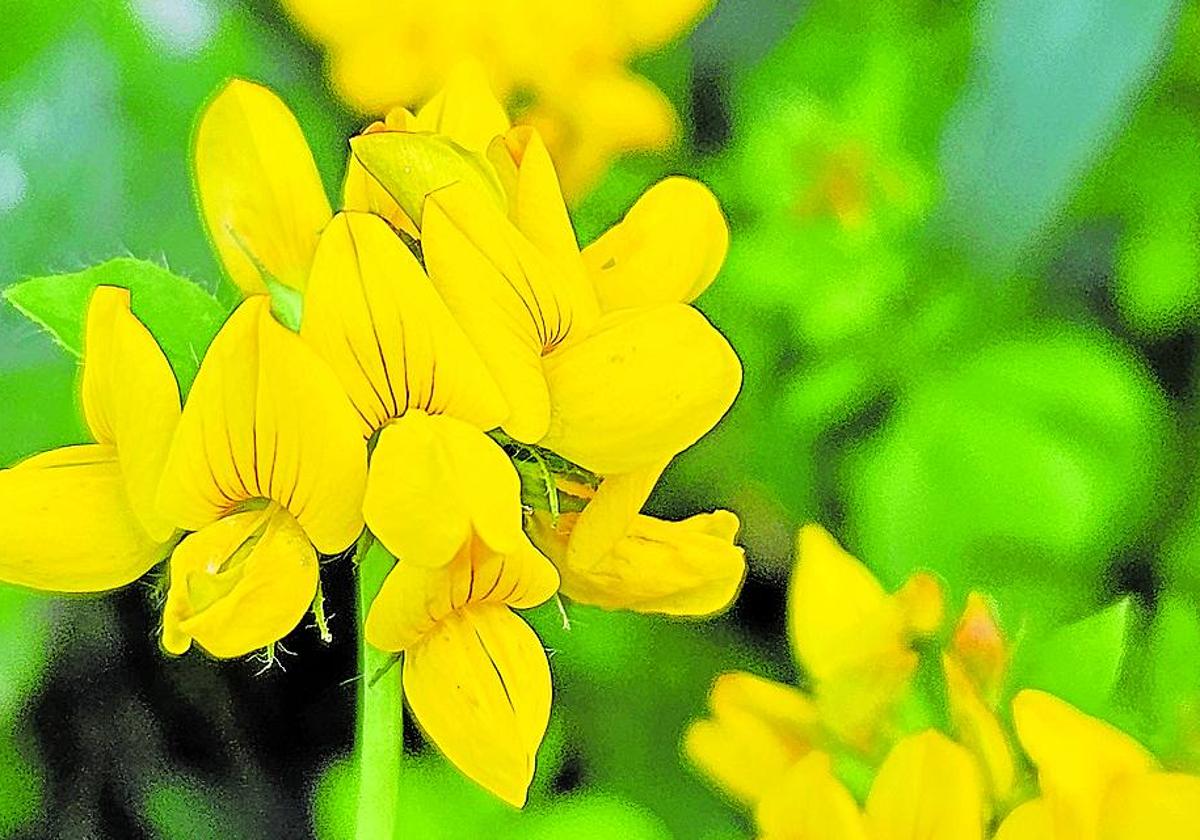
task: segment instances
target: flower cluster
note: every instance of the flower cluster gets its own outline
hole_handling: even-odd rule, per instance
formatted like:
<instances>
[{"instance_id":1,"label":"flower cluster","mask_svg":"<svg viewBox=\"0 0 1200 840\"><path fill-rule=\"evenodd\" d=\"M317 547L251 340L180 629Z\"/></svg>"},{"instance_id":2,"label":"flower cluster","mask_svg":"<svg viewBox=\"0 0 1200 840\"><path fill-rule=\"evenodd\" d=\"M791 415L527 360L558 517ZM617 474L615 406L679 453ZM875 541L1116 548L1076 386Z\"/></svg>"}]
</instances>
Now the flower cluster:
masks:
<instances>
[{"instance_id":1,"label":"flower cluster","mask_svg":"<svg viewBox=\"0 0 1200 840\"><path fill-rule=\"evenodd\" d=\"M532 0L483 4L474 0L420 0L402 5L320 0L288 0L284 4L295 20L328 52L333 85L354 109L375 116L394 106L423 102L442 85L464 60L485 65L492 87L523 123L538 127L555 156L568 196L576 196L597 177L611 158L624 152L661 150L670 144L678 129L673 106L654 85L628 68L631 58L657 50L689 29L711 4L711 0L675 0L643 4L626 0L577 0L567 3Z\"/></svg>"},{"instance_id":2,"label":"flower cluster","mask_svg":"<svg viewBox=\"0 0 1200 840\"><path fill-rule=\"evenodd\" d=\"M736 516L723 510L672 523L639 514L667 461L708 432L730 406L740 386L741 366L728 343L689 302L713 280L724 256L727 232L719 207L703 185L672 178L651 189L613 229L583 251L577 245L550 156L534 128L512 128L481 78L465 74L415 115L398 111L354 140L340 213L332 212L301 130L283 102L262 86L236 79L223 88L202 114L194 148L201 213L229 276L246 296L209 345L184 405L171 368L123 289L100 286L91 298L85 333L82 404L95 443L37 455L0 474L0 580L56 591L100 591L128 584L168 557L162 645L176 655L196 644L215 657L238 657L272 644L293 630L319 598L320 557L376 545L396 560L364 619L366 641L403 657L402 681L408 702L428 736L464 773L514 805L523 804L549 713L552 683L545 650L516 612L561 594L578 602L670 614L705 615L727 607L745 574Z\"/></svg>"},{"instance_id":3,"label":"flower cluster","mask_svg":"<svg viewBox=\"0 0 1200 840\"><path fill-rule=\"evenodd\" d=\"M818 527L809 525L802 529L788 601L791 639L797 662L812 681L806 690L737 671L720 676L710 692L711 717L693 723L685 737L685 752L724 790L752 811L760 836L774 840L1128 840L1200 837L1200 777L1163 771L1143 747L1124 733L1047 693L1028 689L1017 692L1011 704L1015 743L1000 716L1011 651L984 597L972 593L960 618L941 645L934 642L942 624L942 591L934 579L918 571L898 592L888 595L868 570ZM948 710L948 733L933 724L915 683L922 657L938 661ZM1029 775L1016 749L1018 743L1037 775Z\"/></svg>"}]
</instances>

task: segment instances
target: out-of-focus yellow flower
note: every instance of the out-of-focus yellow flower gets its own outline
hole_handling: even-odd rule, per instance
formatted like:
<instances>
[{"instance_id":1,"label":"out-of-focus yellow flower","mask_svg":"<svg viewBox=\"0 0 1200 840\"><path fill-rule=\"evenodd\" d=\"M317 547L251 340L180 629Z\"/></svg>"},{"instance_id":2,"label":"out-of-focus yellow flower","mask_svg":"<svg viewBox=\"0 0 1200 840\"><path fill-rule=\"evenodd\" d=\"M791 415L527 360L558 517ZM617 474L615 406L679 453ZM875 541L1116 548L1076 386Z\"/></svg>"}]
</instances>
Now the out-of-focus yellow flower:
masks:
<instances>
[{"instance_id":1,"label":"out-of-focus yellow flower","mask_svg":"<svg viewBox=\"0 0 1200 840\"><path fill-rule=\"evenodd\" d=\"M509 553L499 554L477 538L467 541L450 564L434 570L401 560L389 574L366 619L366 640L383 650L405 652L402 684L417 721L443 753L465 774L517 808L523 806L535 767L535 757L548 721L551 698L551 680L546 654L537 636L510 608L531 608L549 599L558 587L558 576L552 564L523 537Z\"/></svg>"},{"instance_id":2,"label":"out-of-focus yellow flower","mask_svg":"<svg viewBox=\"0 0 1200 840\"><path fill-rule=\"evenodd\" d=\"M94 443L64 447L33 456L0 474L0 580L38 589L67 592L95 592L119 587L136 580L164 557L176 530L156 509L155 496L171 439L180 416L179 391L169 364L148 330L130 311L130 295L126 289L98 287L89 302L83 355L82 406Z\"/></svg>"},{"instance_id":3,"label":"out-of-focus yellow flower","mask_svg":"<svg viewBox=\"0 0 1200 840\"><path fill-rule=\"evenodd\" d=\"M627 68L631 58L655 49L687 31L711 4L711 0L676 0L644 4L629 0L578 0L572 3L526 0L486 3L475 0L419 0L407 4L322 0L290 0L285 4L297 21L328 51L332 81L347 102L360 112L378 117L397 105L414 105L432 96L463 61L482 64L497 95L522 123L537 126L549 140L569 194L576 197L596 179L613 156L629 151L661 150L669 146L679 129L672 106L657 88Z\"/></svg>"},{"instance_id":4,"label":"out-of-focus yellow flower","mask_svg":"<svg viewBox=\"0 0 1200 840\"><path fill-rule=\"evenodd\" d=\"M812 683L808 692L743 673L725 674L715 682L709 699L711 718L694 722L685 734L684 747L691 760L745 805L760 805L799 759L811 752L848 752L869 762L879 759L895 734L894 710L907 696L919 659L913 645L919 638L936 634L942 622L943 600L940 584L928 574L916 573L896 594L888 594L870 572L818 525L807 525L798 535L797 558L790 585L788 609L793 653ZM807 779L815 765L800 773ZM571 573L564 571L564 588Z\"/></svg>"},{"instance_id":5,"label":"out-of-focus yellow flower","mask_svg":"<svg viewBox=\"0 0 1200 840\"><path fill-rule=\"evenodd\" d=\"M798 536L797 561L790 580L788 599L789 627L794 656L811 677L815 696L822 713L822 720L843 739L868 753L873 750L880 730L889 719L891 710L905 694L919 660L911 645L916 638L936 632L942 616L942 592L935 579L924 573L914 574L900 591L890 596L865 566L842 549L827 531L815 525L806 525Z\"/></svg>"},{"instance_id":6,"label":"out-of-focus yellow flower","mask_svg":"<svg viewBox=\"0 0 1200 840\"><path fill-rule=\"evenodd\" d=\"M610 311L602 310L597 293L618 264L633 272L659 264L630 236L628 248L609 242L614 251L591 272L579 250L549 156L535 131L518 128L506 136L503 150L513 170L501 179L506 185L511 218L482 191L461 182L432 194L426 202L421 225L423 254L433 283L490 368L513 410L503 428L517 440L542 446L599 475L614 476L663 463L707 433L730 406L741 384L741 365L726 341L689 303L691 294L711 281L712 259L697 265L683 258L665 275L640 274L646 290L642 298ZM674 243L661 245L682 254L690 249L686 230L663 228L659 234ZM677 194L681 219L705 215L691 207L704 187ZM718 211L709 226L725 224Z\"/></svg>"},{"instance_id":7,"label":"out-of-focus yellow flower","mask_svg":"<svg viewBox=\"0 0 1200 840\"><path fill-rule=\"evenodd\" d=\"M586 486L570 486L568 494L584 503L583 511L563 513L555 517L547 511L535 510L529 521L531 536L557 565L562 578L562 593L573 600L610 609L624 609L673 615L703 616L725 609L735 597L745 574L744 551L734 543L740 524L736 515L726 509L698 514L674 523L639 513L663 469L661 465L644 470L604 479L597 490Z\"/></svg>"},{"instance_id":8,"label":"out-of-focus yellow flower","mask_svg":"<svg viewBox=\"0 0 1200 840\"><path fill-rule=\"evenodd\" d=\"M797 762L758 803L755 814L762 840L979 840L983 837L986 806L982 786L975 763L965 749L932 729L900 740L889 753L875 777L864 809L861 813L853 797L833 773L828 755L816 750Z\"/></svg>"},{"instance_id":9,"label":"out-of-focus yellow flower","mask_svg":"<svg viewBox=\"0 0 1200 840\"><path fill-rule=\"evenodd\" d=\"M743 672L722 674L714 683L709 696L710 718L693 723L685 733L684 748L690 760L745 805L752 807L788 773L798 760L811 752L821 739L819 715L811 697L796 688Z\"/></svg>"},{"instance_id":10,"label":"out-of-focus yellow flower","mask_svg":"<svg viewBox=\"0 0 1200 840\"><path fill-rule=\"evenodd\" d=\"M1060 699L1040 691L1027 690L1018 694L1013 703L1014 721L1021 744L1038 771L1041 796L1016 808L1005 820L996 835L996 840L1183 840L1200 836L1200 776L1162 772L1151 755L1136 741L1103 721L1087 716Z\"/></svg>"},{"instance_id":11,"label":"out-of-focus yellow flower","mask_svg":"<svg viewBox=\"0 0 1200 840\"><path fill-rule=\"evenodd\" d=\"M330 369L299 337L273 320L265 295L246 300L228 320L208 349L180 419L158 492L159 507L174 525L193 532L172 553L162 641L167 651L181 655L194 640L215 657L235 657L276 642L295 627L314 598L318 584L317 551L333 555L352 544L362 528L362 500L366 477L365 449L355 414Z\"/></svg>"}]
</instances>

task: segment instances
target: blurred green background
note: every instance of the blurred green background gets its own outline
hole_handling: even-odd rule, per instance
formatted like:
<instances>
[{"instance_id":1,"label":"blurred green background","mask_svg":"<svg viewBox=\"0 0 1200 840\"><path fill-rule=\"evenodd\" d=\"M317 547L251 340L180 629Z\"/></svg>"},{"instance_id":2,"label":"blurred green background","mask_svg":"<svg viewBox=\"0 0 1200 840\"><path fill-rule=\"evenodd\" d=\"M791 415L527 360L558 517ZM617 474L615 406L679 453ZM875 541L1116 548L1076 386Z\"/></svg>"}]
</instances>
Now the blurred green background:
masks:
<instances>
[{"instance_id":1,"label":"blurred green background","mask_svg":"<svg viewBox=\"0 0 1200 840\"><path fill-rule=\"evenodd\" d=\"M820 520L893 587L915 567L938 571L956 603L973 587L994 594L1027 679L1128 727L1174 766L1200 769L1200 427L1196 373L1200 280L1200 9L1166 0L813 1L723 0L691 36L637 65L675 101L687 130L675 154L621 159L575 213L582 243L619 218L642 190L668 172L699 176L719 194L734 232L726 269L698 304L739 349L747 373L742 397L716 432L677 461L651 506L671 516L720 505L739 511L752 573L731 614L713 622L680 622L569 606L569 632L552 606L532 616L552 655L556 707L528 811L518 814L465 782L409 728L404 797L410 837L738 838L750 824L679 759L679 738L715 675L734 666L786 680L797 677L785 643L782 595L798 525ZM324 646L309 629L289 638L281 667L167 658L158 651L152 585L101 598L52 598L0 587L0 837L351 837L354 615L348 574L328 574L335 643ZM197 110L224 78L237 74L269 83L298 114L331 194L338 192L348 135L360 127L326 88L319 51L294 31L276 3L205 0L101 0L81 5L0 1L5 31L0 88L0 286L128 255L154 260L228 298L193 205L187 152ZM74 387L77 363L7 305L0 310L0 464L81 437Z\"/></svg>"}]
</instances>

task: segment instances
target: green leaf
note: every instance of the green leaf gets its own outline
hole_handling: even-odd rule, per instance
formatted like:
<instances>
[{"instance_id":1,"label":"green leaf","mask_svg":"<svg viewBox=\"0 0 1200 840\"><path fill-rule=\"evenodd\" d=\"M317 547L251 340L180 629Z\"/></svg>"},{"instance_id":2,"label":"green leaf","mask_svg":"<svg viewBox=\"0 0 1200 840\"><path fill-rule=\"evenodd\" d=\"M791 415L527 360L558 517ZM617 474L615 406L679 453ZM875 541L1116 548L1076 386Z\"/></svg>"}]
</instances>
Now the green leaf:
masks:
<instances>
[{"instance_id":1,"label":"green leaf","mask_svg":"<svg viewBox=\"0 0 1200 840\"><path fill-rule=\"evenodd\" d=\"M1144 657L1144 693L1142 709L1147 718L1146 741L1164 759L1176 754L1182 763L1194 767L1200 756L1200 671L1197 667L1196 653L1200 648L1200 612L1190 600L1184 597L1167 595L1160 603L1150 631Z\"/></svg>"},{"instance_id":2,"label":"green leaf","mask_svg":"<svg viewBox=\"0 0 1200 840\"><path fill-rule=\"evenodd\" d=\"M90 296L98 285L111 285L130 289L132 310L155 337L176 374L182 393L188 392L207 347L228 314L214 297L192 281L182 278L155 264L132 258L118 258L74 274L56 275L26 280L9 287L3 294L6 300L52 335L65 349L77 356L82 355L84 326Z\"/></svg>"},{"instance_id":3,"label":"green leaf","mask_svg":"<svg viewBox=\"0 0 1200 840\"><path fill-rule=\"evenodd\" d=\"M491 166L483 159L441 135L389 131L360 135L352 139L351 144L354 154L372 176L376 178L412 220L420 222L425 199L430 193L459 181L471 184L492 196L503 206L506 200L503 188Z\"/></svg>"},{"instance_id":4,"label":"green leaf","mask_svg":"<svg viewBox=\"0 0 1200 840\"><path fill-rule=\"evenodd\" d=\"M1131 619L1129 599L1124 599L1103 610L1061 628L1044 638L1026 640L1018 644L1011 672L1010 687L1014 690L1034 688L1049 692L1090 714L1103 716L1109 711L1108 706L1121 669Z\"/></svg>"},{"instance_id":5,"label":"green leaf","mask_svg":"<svg viewBox=\"0 0 1200 840\"><path fill-rule=\"evenodd\" d=\"M1162 475L1168 429L1164 397L1135 357L1100 331L1049 323L989 342L970 352L944 352L939 368L928 370L902 394L876 439L857 449L842 472L849 524L862 554L894 585L916 567L931 567L942 573L961 597L971 587L998 594L1018 582L1050 609L1074 588L1088 596L1109 562L1109 555L1135 532L1148 515Z\"/></svg>"}]
</instances>

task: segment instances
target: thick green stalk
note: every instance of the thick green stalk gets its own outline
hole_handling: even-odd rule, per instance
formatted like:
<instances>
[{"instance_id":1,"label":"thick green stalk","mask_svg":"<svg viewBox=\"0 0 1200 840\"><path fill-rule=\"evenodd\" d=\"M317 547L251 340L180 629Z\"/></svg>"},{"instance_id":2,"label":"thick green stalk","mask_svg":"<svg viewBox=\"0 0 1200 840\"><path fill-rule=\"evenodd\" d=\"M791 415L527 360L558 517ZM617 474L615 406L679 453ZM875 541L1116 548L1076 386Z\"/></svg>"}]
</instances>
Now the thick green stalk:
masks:
<instances>
[{"instance_id":1,"label":"thick green stalk","mask_svg":"<svg viewBox=\"0 0 1200 840\"><path fill-rule=\"evenodd\" d=\"M356 754L359 777L356 832L357 840L391 840L399 836L398 815L399 776L403 745L402 737L403 715L400 673L391 655L373 648L366 643L364 629L367 612L394 562L390 554L376 543L369 532L365 532L356 549L357 566L359 663L358 725Z\"/></svg>"}]
</instances>

